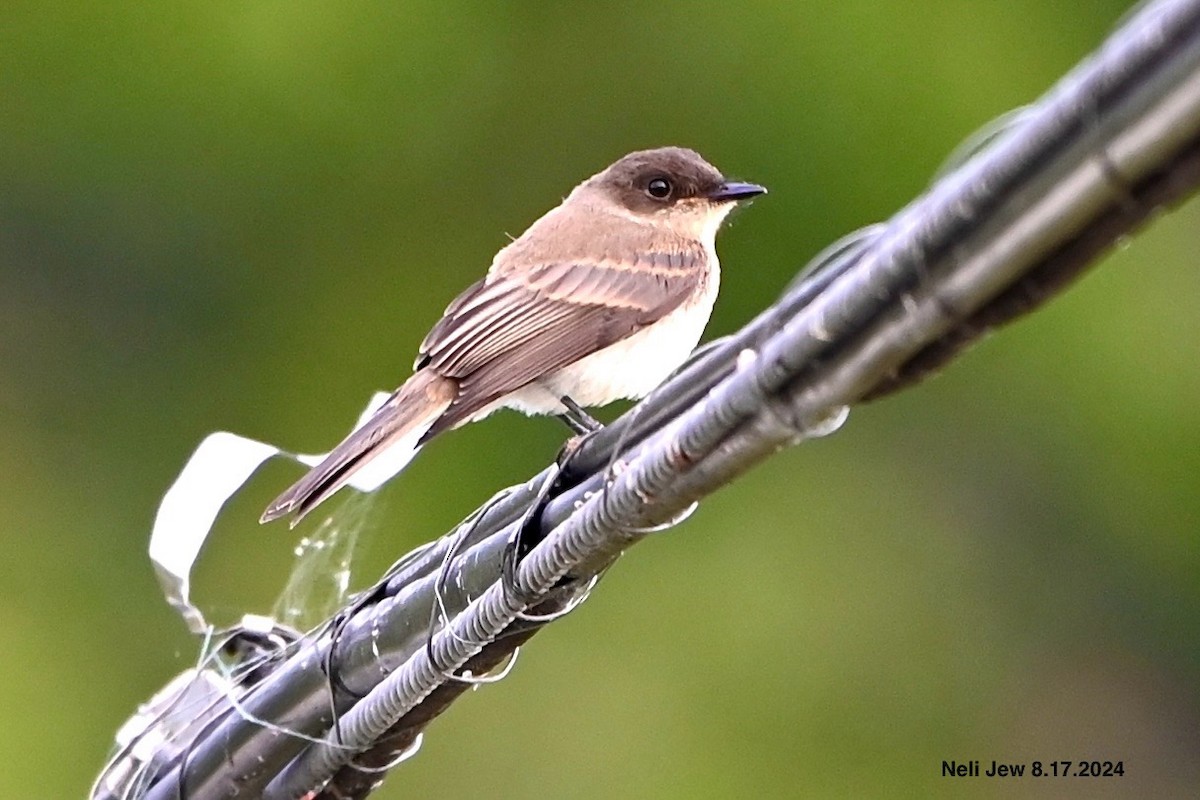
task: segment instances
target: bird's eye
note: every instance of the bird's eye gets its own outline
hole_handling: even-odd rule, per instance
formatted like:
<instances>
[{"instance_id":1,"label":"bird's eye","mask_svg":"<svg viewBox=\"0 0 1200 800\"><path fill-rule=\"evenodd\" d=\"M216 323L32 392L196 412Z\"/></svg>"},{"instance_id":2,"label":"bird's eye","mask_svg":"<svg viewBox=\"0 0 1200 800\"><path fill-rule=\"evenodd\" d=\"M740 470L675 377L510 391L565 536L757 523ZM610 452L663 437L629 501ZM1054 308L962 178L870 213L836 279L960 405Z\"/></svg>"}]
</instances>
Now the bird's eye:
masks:
<instances>
[{"instance_id":1,"label":"bird's eye","mask_svg":"<svg viewBox=\"0 0 1200 800\"><path fill-rule=\"evenodd\" d=\"M657 177L650 180L646 186L646 193L651 197L655 199L662 200L667 198L671 195L672 189L672 185L668 179L661 177Z\"/></svg>"}]
</instances>

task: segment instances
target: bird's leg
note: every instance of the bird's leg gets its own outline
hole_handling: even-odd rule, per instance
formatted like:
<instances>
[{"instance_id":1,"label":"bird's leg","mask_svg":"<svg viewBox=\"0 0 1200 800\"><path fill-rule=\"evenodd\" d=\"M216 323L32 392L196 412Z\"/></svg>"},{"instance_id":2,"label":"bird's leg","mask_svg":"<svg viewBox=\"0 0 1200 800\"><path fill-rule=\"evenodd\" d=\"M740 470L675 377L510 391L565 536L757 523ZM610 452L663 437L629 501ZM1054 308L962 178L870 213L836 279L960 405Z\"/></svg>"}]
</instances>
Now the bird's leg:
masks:
<instances>
[{"instance_id":1,"label":"bird's leg","mask_svg":"<svg viewBox=\"0 0 1200 800\"><path fill-rule=\"evenodd\" d=\"M577 435L582 435L594 432L602 428L603 424L591 416L577 403L569 396L565 395L560 398L560 401L567 411L558 417Z\"/></svg>"},{"instance_id":2,"label":"bird's leg","mask_svg":"<svg viewBox=\"0 0 1200 800\"><path fill-rule=\"evenodd\" d=\"M501 581L509 596L519 597L522 593L516 584L516 570L519 562L533 547L540 538L540 523L542 514L551 497L560 487L561 480L571 459L578 453L589 434L583 433L568 439L561 448L551 468L551 472L539 488L537 493L520 519L502 554L501 567Z\"/></svg>"}]
</instances>

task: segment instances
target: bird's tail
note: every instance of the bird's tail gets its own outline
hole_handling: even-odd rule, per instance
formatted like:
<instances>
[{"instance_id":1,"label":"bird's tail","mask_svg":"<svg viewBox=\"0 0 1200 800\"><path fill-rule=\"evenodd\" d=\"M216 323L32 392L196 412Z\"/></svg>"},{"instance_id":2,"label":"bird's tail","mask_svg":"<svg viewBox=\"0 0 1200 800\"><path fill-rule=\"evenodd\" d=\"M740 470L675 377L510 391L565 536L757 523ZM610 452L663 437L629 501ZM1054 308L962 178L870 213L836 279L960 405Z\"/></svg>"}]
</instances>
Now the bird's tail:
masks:
<instances>
[{"instance_id":1,"label":"bird's tail","mask_svg":"<svg viewBox=\"0 0 1200 800\"><path fill-rule=\"evenodd\" d=\"M427 368L417 372L394 393L366 423L352 433L304 476L273 501L262 514L260 522L264 523L291 514L293 527L310 511L344 485L354 475L374 461L384 479L401 470L416 453L424 435L457 396L458 383Z\"/></svg>"}]
</instances>

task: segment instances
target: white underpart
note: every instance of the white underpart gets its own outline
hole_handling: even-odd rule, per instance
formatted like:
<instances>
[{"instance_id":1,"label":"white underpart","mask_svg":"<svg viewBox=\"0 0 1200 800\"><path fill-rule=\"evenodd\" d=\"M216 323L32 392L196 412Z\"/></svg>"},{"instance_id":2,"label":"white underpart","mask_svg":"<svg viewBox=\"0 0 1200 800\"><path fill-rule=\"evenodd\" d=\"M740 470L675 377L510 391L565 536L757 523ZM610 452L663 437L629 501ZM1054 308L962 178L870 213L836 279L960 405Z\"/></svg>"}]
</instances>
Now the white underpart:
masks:
<instances>
[{"instance_id":1,"label":"white underpart","mask_svg":"<svg viewBox=\"0 0 1200 800\"><path fill-rule=\"evenodd\" d=\"M565 410L558 398L566 395L583 407L601 406L620 399L638 399L647 395L678 367L696 347L711 315L719 289L720 269L715 249L716 231L733 204L729 204L698 221L696 233L708 251L709 268L702 289L665 317L632 335L506 396L474 417L478 419L501 407L509 407L527 414L560 414Z\"/></svg>"},{"instance_id":2,"label":"white underpart","mask_svg":"<svg viewBox=\"0 0 1200 800\"><path fill-rule=\"evenodd\" d=\"M600 406L621 399L637 399L647 395L684 361L697 345L710 317L717 294L718 280L715 259L703 292L648 327L602 350L592 354L538 381L543 390L527 398L525 389L510 396L506 405L528 413L559 413L563 409L558 399L565 394L583 407Z\"/></svg>"}]
</instances>

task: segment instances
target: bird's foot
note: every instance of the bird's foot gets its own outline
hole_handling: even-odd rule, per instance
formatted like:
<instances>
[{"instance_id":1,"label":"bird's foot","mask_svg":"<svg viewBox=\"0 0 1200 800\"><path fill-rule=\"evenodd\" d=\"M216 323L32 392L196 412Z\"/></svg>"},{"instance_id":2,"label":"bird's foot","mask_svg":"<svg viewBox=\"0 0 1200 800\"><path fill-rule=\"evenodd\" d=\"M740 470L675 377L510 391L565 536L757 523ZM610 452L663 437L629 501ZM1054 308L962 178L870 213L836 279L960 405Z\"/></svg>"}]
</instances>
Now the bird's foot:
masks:
<instances>
[{"instance_id":1,"label":"bird's foot","mask_svg":"<svg viewBox=\"0 0 1200 800\"><path fill-rule=\"evenodd\" d=\"M595 432L603 428L603 424L587 413L581 406L568 396L564 395L559 399L567 411L558 417L578 436Z\"/></svg>"}]
</instances>

